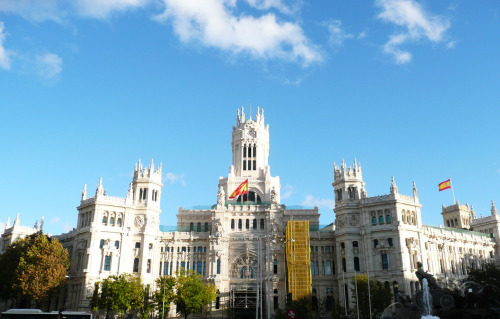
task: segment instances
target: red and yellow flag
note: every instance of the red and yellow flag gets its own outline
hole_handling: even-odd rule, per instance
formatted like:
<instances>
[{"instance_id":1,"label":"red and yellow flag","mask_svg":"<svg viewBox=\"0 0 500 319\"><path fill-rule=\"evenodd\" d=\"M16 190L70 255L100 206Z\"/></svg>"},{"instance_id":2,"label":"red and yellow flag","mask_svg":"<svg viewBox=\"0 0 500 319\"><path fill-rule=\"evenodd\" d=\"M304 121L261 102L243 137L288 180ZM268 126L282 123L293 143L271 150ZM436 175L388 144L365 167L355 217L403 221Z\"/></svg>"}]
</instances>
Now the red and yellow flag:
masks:
<instances>
[{"instance_id":1,"label":"red and yellow flag","mask_svg":"<svg viewBox=\"0 0 500 319\"><path fill-rule=\"evenodd\" d=\"M451 188L451 180L449 179L443 182L438 185L439 189L439 191L441 191Z\"/></svg>"},{"instance_id":2,"label":"red and yellow flag","mask_svg":"<svg viewBox=\"0 0 500 319\"><path fill-rule=\"evenodd\" d=\"M248 180L247 178L244 182L239 185L235 191L231 194L229 198L231 199L236 197L237 196L244 194L248 194Z\"/></svg>"}]
</instances>

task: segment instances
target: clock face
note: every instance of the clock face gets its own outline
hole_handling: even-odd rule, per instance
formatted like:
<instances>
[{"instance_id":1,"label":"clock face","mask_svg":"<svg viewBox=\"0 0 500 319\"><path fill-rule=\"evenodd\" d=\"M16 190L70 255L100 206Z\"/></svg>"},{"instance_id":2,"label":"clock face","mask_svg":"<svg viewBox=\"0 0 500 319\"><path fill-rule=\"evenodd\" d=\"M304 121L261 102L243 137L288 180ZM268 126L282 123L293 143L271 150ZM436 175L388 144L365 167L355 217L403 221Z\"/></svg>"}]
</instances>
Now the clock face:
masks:
<instances>
[{"instance_id":1,"label":"clock face","mask_svg":"<svg viewBox=\"0 0 500 319\"><path fill-rule=\"evenodd\" d=\"M248 136L254 138L256 136L256 132L253 130L248 130L247 133Z\"/></svg>"}]
</instances>

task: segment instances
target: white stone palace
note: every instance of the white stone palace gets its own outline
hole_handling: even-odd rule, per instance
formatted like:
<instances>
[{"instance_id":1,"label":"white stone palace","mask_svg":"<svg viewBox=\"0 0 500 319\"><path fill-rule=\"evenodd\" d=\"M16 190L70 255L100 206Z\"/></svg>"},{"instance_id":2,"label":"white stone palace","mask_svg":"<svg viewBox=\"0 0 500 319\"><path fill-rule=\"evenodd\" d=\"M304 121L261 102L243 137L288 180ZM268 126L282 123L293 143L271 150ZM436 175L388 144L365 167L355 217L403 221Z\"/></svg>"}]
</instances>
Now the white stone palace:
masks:
<instances>
[{"instance_id":1,"label":"white stone palace","mask_svg":"<svg viewBox=\"0 0 500 319\"><path fill-rule=\"evenodd\" d=\"M500 217L493 203L490 216L478 218L472 206L457 204L442 208L444 227L423 225L417 189L413 183L413 194L401 195L393 177L388 194L368 197L362 177L361 165L355 161L349 168L342 160L341 166L333 165L333 195L335 199L335 223L320 228L318 208L293 207L282 204L280 198L280 178L272 176L269 164L269 125L265 124L264 111L258 109L256 116L246 118L243 107L237 114L237 120L232 132L232 162L226 177L220 177L214 196L215 205L197 209L179 209L177 227L160 226L162 179L162 166L155 167L153 161L146 167L139 161L135 167L133 179L125 198L107 196L101 179L94 195L89 197L85 185L78 208L77 227L70 232L56 236L68 251L71 259L68 282L52 302L52 309L89 310L87 296L91 294L95 283L111 275L130 273L140 275L144 283L154 286L156 277L173 274L181 268L197 271L207 281L216 285L220 295L207 311L209 316L225 316L231 312L236 318L254 317L259 305L265 318L285 306L287 284L285 252L285 229L289 220L309 220L310 263L313 301L324 301L329 311L336 300L353 308L350 278L356 273L366 273L394 289L402 290L412 296L420 287L415 273L417 261L422 261L426 270L435 275L441 286L456 287L466 277L468 268L479 268L488 262L498 263L497 239L500 233ZM33 228L21 226L17 215L13 226L8 220L0 245L0 252L20 236L25 236L42 229L44 220ZM248 194L229 199L230 194L248 178ZM3 302L3 307L15 307L12 302ZM168 315L175 317L175 305Z\"/></svg>"}]
</instances>

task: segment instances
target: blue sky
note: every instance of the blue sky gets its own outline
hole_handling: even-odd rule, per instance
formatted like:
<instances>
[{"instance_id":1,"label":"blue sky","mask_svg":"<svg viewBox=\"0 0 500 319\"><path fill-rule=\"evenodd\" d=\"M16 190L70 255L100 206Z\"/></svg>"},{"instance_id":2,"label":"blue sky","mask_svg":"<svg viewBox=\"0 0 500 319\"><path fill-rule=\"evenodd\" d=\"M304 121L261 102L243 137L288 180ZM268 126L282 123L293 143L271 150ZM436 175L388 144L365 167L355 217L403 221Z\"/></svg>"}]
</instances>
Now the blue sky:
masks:
<instances>
[{"instance_id":1,"label":"blue sky","mask_svg":"<svg viewBox=\"0 0 500 319\"><path fill-rule=\"evenodd\" d=\"M497 2L381 0L369 1L196 0L44 0L1 0L0 5L0 135L0 232L8 218L20 213L21 224L30 226L45 215L45 231L56 234L75 228L79 201L84 183L92 195L101 176L108 195L125 197L136 160L162 162L164 175L161 224L175 225L178 207L215 204L219 176L226 176L231 162L231 131L238 107L245 106L247 115L259 106L265 109L266 122L270 124L270 172L281 177L283 203L290 205L320 206L321 224L333 223L333 163L360 161L369 197L388 193L393 175L401 193L411 194L413 180L418 186L424 224L441 225L441 205L453 203L451 191L437 192L437 183L452 177L456 199L473 205L478 215L490 213L491 199L500 202L499 120L500 82L500 22Z\"/></svg>"}]
</instances>

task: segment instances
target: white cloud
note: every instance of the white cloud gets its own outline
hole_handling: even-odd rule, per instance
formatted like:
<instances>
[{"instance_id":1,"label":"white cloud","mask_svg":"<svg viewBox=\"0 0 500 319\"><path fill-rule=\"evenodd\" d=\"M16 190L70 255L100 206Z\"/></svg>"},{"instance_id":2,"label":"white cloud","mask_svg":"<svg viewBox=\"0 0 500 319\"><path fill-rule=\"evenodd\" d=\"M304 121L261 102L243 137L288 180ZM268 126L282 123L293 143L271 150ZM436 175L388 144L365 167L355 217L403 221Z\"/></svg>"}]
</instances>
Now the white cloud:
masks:
<instances>
[{"instance_id":1,"label":"white cloud","mask_svg":"<svg viewBox=\"0 0 500 319\"><path fill-rule=\"evenodd\" d=\"M6 69L10 69L11 62L9 56L9 52L4 48L3 43L5 39L4 27L4 23L0 21L0 68Z\"/></svg>"},{"instance_id":2,"label":"white cloud","mask_svg":"<svg viewBox=\"0 0 500 319\"><path fill-rule=\"evenodd\" d=\"M362 31L364 32L360 32L357 37L357 39L364 39L366 36L367 35L366 32Z\"/></svg>"},{"instance_id":3,"label":"white cloud","mask_svg":"<svg viewBox=\"0 0 500 319\"><path fill-rule=\"evenodd\" d=\"M184 175L183 174L179 174L179 175L169 172L165 175L164 181L168 181L172 184L178 182L179 182L184 186L186 186L186 183L184 179Z\"/></svg>"},{"instance_id":4,"label":"white cloud","mask_svg":"<svg viewBox=\"0 0 500 319\"><path fill-rule=\"evenodd\" d=\"M354 37L353 35L345 32L342 28L342 22L339 20L332 20L326 23L328 30L329 34L329 38L328 40L331 45L335 47L339 47L343 45L344 40L349 39Z\"/></svg>"},{"instance_id":5,"label":"white cloud","mask_svg":"<svg viewBox=\"0 0 500 319\"><path fill-rule=\"evenodd\" d=\"M400 32L391 36L388 42L384 45L383 49L385 53L393 55L396 62L402 64L410 62L412 57L411 53L406 50L400 49L400 46L407 42L425 39L437 43L443 41L445 37L445 33L450 26L449 22L446 18L426 12L418 3L412 0L376 0L376 5L382 8L382 10L377 17L382 20L398 25L403 29Z\"/></svg>"},{"instance_id":6,"label":"white cloud","mask_svg":"<svg viewBox=\"0 0 500 319\"><path fill-rule=\"evenodd\" d=\"M212 0L163 0L165 7L164 13L155 17L160 21L171 21L175 32L183 42L196 40L209 47L213 47L236 54L248 54L254 58L263 59L280 59L301 63L304 67L316 62L321 61L322 57L318 50L308 39L304 34L302 28L296 23L279 21L274 14L270 13L257 17L242 14L234 15L236 1Z\"/></svg>"},{"instance_id":7,"label":"white cloud","mask_svg":"<svg viewBox=\"0 0 500 319\"><path fill-rule=\"evenodd\" d=\"M333 199L318 199L311 195L307 195L305 199L301 204L301 205L308 206L312 206L323 207L328 208L333 210L334 206L335 208L335 203Z\"/></svg>"},{"instance_id":8,"label":"white cloud","mask_svg":"<svg viewBox=\"0 0 500 319\"><path fill-rule=\"evenodd\" d=\"M59 74L62 70L62 59L58 55L51 53L45 53L47 54L39 55L35 56L35 63L38 74L42 77L48 79L52 78Z\"/></svg>"},{"instance_id":9,"label":"white cloud","mask_svg":"<svg viewBox=\"0 0 500 319\"><path fill-rule=\"evenodd\" d=\"M17 14L28 20L38 22L48 20L52 20L58 22L62 22L65 12L60 6L60 0L45 0L41 1L25 0L2 0L0 3L0 12Z\"/></svg>"},{"instance_id":10,"label":"white cloud","mask_svg":"<svg viewBox=\"0 0 500 319\"><path fill-rule=\"evenodd\" d=\"M246 0L247 3L251 6L257 9L262 10L268 10L272 8L274 8L281 12L286 14L290 14L296 11L300 5L300 3L296 3L296 7L289 7L284 4L281 0Z\"/></svg>"},{"instance_id":11,"label":"white cloud","mask_svg":"<svg viewBox=\"0 0 500 319\"><path fill-rule=\"evenodd\" d=\"M448 41L450 42L446 43L446 48L449 49L454 49L456 45L456 42L454 41Z\"/></svg>"},{"instance_id":12,"label":"white cloud","mask_svg":"<svg viewBox=\"0 0 500 319\"><path fill-rule=\"evenodd\" d=\"M295 189L295 187L291 185L285 185L281 191L280 197L282 198L280 199L286 199L290 197L293 193Z\"/></svg>"},{"instance_id":13,"label":"white cloud","mask_svg":"<svg viewBox=\"0 0 500 319\"><path fill-rule=\"evenodd\" d=\"M63 225L64 232L68 232L72 229L71 225L67 222Z\"/></svg>"},{"instance_id":14,"label":"white cloud","mask_svg":"<svg viewBox=\"0 0 500 319\"><path fill-rule=\"evenodd\" d=\"M112 12L123 11L144 7L152 1L150 0L78 0L74 3L77 7L77 10L80 15L96 18L107 18Z\"/></svg>"}]
</instances>

